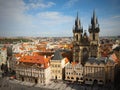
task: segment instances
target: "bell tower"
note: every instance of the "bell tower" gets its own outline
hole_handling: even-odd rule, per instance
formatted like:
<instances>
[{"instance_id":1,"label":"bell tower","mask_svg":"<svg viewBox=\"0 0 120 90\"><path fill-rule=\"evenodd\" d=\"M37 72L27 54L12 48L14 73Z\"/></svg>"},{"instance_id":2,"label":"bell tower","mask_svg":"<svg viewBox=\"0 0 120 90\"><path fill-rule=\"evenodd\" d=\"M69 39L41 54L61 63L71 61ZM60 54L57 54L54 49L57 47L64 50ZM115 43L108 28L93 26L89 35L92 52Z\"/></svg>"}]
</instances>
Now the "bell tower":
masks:
<instances>
[{"instance_id":1,"label":"bell tower","mask_svg":"<svg viewBox=\"0 0 120 90\"><path fill-rule=\"evenodd\" d=\"M77 11L77 16L75 20L75 27L73 27L73 61L75 62L79 62L79 55L80 47L79 49L80 44L81 36L82 38L83 28L81 27L81 23L79 18L78 17L78 13Z\"/></svg>"},{"instance_id":2,"label":"bell tower","mask_svg":"<svg viewBox=\"0 0 120 90\"><path fill-rule=\"evenodd\" d=\"M98 22L97 18L95 14L95 11L93 11L93 15L91 19L91 25L90 25L88 30L90 34L89 38L90 40L90 52L89 56L92 57L96 57L94 58L98 57L98 47L99 35L99 31L100 31Z\"/></svg>"}]
</instances>

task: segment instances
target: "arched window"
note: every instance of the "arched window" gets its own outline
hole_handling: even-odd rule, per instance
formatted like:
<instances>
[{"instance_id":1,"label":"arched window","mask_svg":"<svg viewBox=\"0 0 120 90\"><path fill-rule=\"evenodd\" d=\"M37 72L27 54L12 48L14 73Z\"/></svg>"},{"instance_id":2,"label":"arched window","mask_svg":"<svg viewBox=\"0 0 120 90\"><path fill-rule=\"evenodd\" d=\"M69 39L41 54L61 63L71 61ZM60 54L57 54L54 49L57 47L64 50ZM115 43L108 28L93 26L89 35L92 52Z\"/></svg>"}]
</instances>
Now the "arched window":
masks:
<instances>
[{"instance_id":1,"label":"arched window","mask_svg":"<svg viewBox=\"0 0 120 90\"><path fill-rule=\"evenodd\" d=\"M89 79L89 81L92 81L92 79Z\"/></svg>"},{"instance_id":2,"label":"arched window","mask_svg":"<svg viewBox=\"0 0 120 90\"><path fill-rule=\"evenodd\" d=\"M93 40L95 40L95 33L93 33Z\"/></svg>"},{"instance_id":3,"label":"arched window","mask_svg":"<svg viewBox=\"0 0 120 90\"><path fill-rule=\"evenodd\" d=\"M98 81L103 83L103 80Z\"/></svg>"},{"instance_id":4,"label":"arched window","mask_svg":"<svg viewBox=\"0 0 120 90\"><path fill-rule=\"evenodd\" d=\"M83 78L80 78L80 80L83 80Z\"/></svg>"},{"instance_id":5,"label":"arched window","mask_svg":"<svg viewBox=\"0 0 120 90\"><path fill-rule=\"evenodd\" d=\"M76 35L76 41L78 41L78 35Z\"/></svg>"},{"instance_id":6,"label":"arched window","mask_svg":"<svg viewBox=\"0 0 120 90\"><path fill-rule=\"evenodd\" d=\"M68 75L67 79L70 79Z\"/></svg>"},{"instance_id":7,"label":"arched window","mask_svg":"<svg viewBox=\"0 0 120 90\"><path fill-rule=\"evenodd\" d=\"M72 76L71 79L74 79Z\"/></svg>"},{"instance_id":8,"label":"arched window","mask_svg":"<svg viewBox=\"0 0 120 90\"><path fill-rule=\"evenodd\" d=\"M93 84L97 85L95 84L98 84L98 80L95 79L93 83Z\"/></svg>"},{"instance_id":9,"label":"arched window","mask_svg":"<svg viewBox=\"0 0 120 90\"><path fill-rule=\"evenodd\" d=\"M76 80L77 81L80 79L77 77Z\"/></svg>"}]
</instances>

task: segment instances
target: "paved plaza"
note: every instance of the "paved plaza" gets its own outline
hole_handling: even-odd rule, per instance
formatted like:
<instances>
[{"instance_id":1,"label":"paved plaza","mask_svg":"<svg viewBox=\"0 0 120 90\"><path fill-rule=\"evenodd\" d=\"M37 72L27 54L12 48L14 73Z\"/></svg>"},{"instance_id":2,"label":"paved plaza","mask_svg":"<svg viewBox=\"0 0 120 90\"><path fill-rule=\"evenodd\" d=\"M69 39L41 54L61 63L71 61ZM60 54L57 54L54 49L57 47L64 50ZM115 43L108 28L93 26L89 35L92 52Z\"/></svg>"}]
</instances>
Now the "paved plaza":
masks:
<instances>
[{"instance_id":1,"label":"paved plaza","mask_svg":"<svg viewBox=\"0 0 120 90\"><path fill-rule=\"evenodd\" d=\"M9 78L1 78L0 81L0 90L115 90L117 89L113 89L112 84L111 87L107 86L96 86L82 85L76 83L72 83L65 81L56 81L58 82L51 81L51 84L45 85L41 85L27 82L23 82L16 80L9 80Z\"/></svg>"}]
</instances>

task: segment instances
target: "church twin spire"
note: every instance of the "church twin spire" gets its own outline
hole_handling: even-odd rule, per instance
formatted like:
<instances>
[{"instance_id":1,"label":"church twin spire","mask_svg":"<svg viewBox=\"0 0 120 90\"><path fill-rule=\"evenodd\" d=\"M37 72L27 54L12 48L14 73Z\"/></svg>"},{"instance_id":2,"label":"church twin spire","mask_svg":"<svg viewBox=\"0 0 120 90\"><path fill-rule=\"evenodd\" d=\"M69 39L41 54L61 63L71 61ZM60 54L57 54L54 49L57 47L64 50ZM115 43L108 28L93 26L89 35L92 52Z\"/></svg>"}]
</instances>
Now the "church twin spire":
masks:
<instances>
[{"instance_id":1,"label":"church twin spire","mask_svg":"<svg viewBox=\"0 0 120 90\"><path fill-rule=\"evenodd\" d=\"M95 13L95 9L93 12L93 15L91 19L91 25L89 26L89 30L90 34L91 32L95 32L95 31L99 32L99 26L97 18ZM77 31L83 32L83 28L82 28L80 20L78 16L78 12L77 11L77 16L75 20L75 25L74 30ZM97 30L94 29L98 28L97 29ZM91 31L92 30L94 31Z\"/></svg>"},{"instance_id":2,"label":"church twin spire","mask_svg":"<svg viewBox=\"0 0 120 90\"><path fill-rule=\"evenodd\" d=\"M77 16L75 20L75 27L73 28L73 32L83 32L83 28L82 28L80 20L78 16L78 12L77 11Z\"/></svg>"},{"instance_id":3,"label":"church twin spire","mask_svg":"<svg viewBox=\"0 0 120 90\"><path fill-rule=\"evenodd\" d=\"M81 26L80 20L78 16L78 12L77 11L77 16L75 20L75 27L73 29L73 61L78 62L84 65L84 61L85 63L88 58L88 56L95 57L99 56L98 55L98 48L99 32L99 27L97 19L95 13L95 11L93 11L93 15L91 19L91 24L88 30L89 32L89 37L87 34L86 29L83 34L83 28ZM92 51L89 51L90 50Z\"/></svg>"},{"instance_id":4,"label":"church twin spire","mask_svg":"<svg viewBox=\"0 0 120 90\"><path fill-rule=\"evenodd\" d=\"M93 15L91 19L91 25L89 27L89 33L96 33L94 32L98 33L100 31L99 27L98 20L95 13L95 9L93 12Z\"/></svg>"},{"instance_id":5,"label":"church twin spire","mask_svg":"<svg viewBox=\"0 0 120 90\"><path fill-rule=\"evenodd\" d=\"M95 10L93 12L93 17L91 18L91 22L92 28L96 29L95 28L97 27L98 23L98 21L96 17Z\"/></svg>"},{"instance_id":6,"label":"church twin spire","mask_svg":"<svg viewBox=\"0 0 120 90\"><path fill-rule=\"evenodd\" d=\"M77 11L77 16L75 22L75 26L80 28L81 27L81 23L78 16L78 12Z\"/></svg>"}]
</instances>

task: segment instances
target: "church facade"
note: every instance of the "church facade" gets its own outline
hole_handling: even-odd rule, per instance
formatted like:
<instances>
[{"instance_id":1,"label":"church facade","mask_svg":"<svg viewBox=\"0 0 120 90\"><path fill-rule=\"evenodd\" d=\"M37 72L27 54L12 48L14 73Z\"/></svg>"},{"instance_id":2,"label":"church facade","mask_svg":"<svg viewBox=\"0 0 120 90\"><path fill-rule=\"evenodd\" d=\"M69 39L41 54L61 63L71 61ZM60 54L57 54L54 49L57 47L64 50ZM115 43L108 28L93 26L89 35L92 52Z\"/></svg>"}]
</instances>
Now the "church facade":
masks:
<instances>
[{"instance_id":1,"label":"church facade","mask_svg":"<svg viewBox=\"0 0 120 90\"><path fill-rule=\"evenodd\" d=\"M81 24L80 19L78 17L78 13L75 21L75 27L73 29L73 62L69 64L65 67L65 80L74 81L78 81L79 83L92 84L104 84L110 82L114 82L114 71L115 63L107 58L100 57L99 50L99 34L100 30L97 17L96 18L95 11L93 11L93 15L91 19L91 24L88 29L89 35L88 37L86 30L84 32Z\"/></svg>"},{"instance_id":2,"label":"church facade","mask_svg":"<svg viewBox=\"0 0 120 90\"><path fill-rule=\"evenodd\" d=\"M83 29L81 25L80 19L78 17L78 13L75 21L75 27L73 29L73 61L82 63L83 64L84 64L87 58L90 57L95 57L95 58L99 56L99 47L98 49L99 43L99 34L100 30L98 22L98 19L96 18L95 11L93 13L93 17L91 19L91 25L90 25L88 30L89 32L89 36L88 36L85 30L83 34Z\"/></svg>"}]
</instances>

